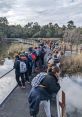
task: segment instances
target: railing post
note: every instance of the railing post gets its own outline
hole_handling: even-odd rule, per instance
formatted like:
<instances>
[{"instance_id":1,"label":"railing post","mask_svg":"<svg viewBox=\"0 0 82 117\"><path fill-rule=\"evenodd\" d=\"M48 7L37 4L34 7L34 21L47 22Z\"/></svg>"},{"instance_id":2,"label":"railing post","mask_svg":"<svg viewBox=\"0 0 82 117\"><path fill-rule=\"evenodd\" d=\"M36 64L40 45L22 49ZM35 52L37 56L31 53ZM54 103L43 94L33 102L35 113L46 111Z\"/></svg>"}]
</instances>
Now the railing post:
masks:
<instances>
[{"instance_id":1,"label":"railing post","mask_svg":"<svg viewBox=\"0 0 82 117\"><path fill-rule=\"evenodd\" d=\"M67 117L66 114L66 103L65 94L62 90L62 102L59 102L59 104L61 108L61 117Z\"/></svg>"},{"instance_id":2,"label":"railing post","mask_svg":"<svg viewBox=\"0 0 82 117\"><path fill-rule=\"evenodd\" d=\"M65 94L62 90L62 117L66 117L66 104L65 101L66 103L65 98Z\"/></svg>"}]
</instances>

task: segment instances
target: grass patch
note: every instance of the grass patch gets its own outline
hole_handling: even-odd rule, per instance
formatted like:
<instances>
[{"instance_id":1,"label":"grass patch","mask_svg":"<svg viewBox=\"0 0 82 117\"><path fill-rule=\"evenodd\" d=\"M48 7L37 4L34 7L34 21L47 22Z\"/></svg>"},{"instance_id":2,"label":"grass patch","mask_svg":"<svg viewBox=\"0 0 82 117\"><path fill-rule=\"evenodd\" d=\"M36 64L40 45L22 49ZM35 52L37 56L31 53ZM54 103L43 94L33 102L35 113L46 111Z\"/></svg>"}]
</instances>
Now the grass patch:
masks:
<instances>
[{"instance_id":1,"label":"grass patch","mask_svg":"<svg viewBox=\"0 0 82 117\"><path fill-rule=\"evenodd\" d=\"M63 71L65 71L65 73L73 73L82 72L82 54L78 54L80 55L74 55L69 57L65 57L63 61L62 66Z\"/></svg>"},{"instance_id":2,"label":"grass patch","mask_svg":"<svg viewBox=\"0 0 82 117\"><path fill-rule=\"evenodd\" d=\"M19 43L17 44L11 44L11 45L8 50L8 53L10 57L14 57L16 53L20 53L24 51L28 48L32 46L32 45L25 44Z\"/></svg>"},{"instance_id":3,"label":"grass patch","mask_svg":"<svg viewBox=\"0 0 82 117\"><path fill-rule=\"evenodd\" d=\"M12 57L13 58L15 54L16 53L20 53L24 51L29 47L34 46L32 45L20 43L0 43L0 61L7 57Z\"/></svg>"}]
</instances>

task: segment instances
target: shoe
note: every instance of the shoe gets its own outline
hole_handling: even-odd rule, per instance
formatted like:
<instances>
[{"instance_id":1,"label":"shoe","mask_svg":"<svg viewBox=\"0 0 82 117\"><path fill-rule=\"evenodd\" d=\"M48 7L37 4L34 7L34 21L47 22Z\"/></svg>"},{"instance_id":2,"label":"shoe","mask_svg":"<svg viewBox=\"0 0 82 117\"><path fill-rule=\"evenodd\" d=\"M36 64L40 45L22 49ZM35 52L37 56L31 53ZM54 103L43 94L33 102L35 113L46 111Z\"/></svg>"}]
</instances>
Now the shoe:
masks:
<instances>
[{"instance_id":1,"label":"shoe","mask_svg":"<svg viewBox=\"0 0 82 117\"><path fill-rule=\"evenodd\" d=\"M54 117L52 114L51 117Z\"/></svg>"},{"instance_id":2,"label":"shoe","mask_svg":"<svg viewBox=\"0 0 82 117\"><path fill-rule=\"evenodd\" d=\"M30 83L30 81L27 81L27 83Z\"/></svg>"},{"instance_id":3,"label":"shoe","mask_svg":"<svg viewBox=\"0 0 82 117\"><path fill-rule=\"evenodd\" d=\"M35 114L33 117L37 117Z\"/></svg>"},{"instance_id":4,"label":"shoe","mask_svg":"<svg viewBox=\"0 0 82 117\"><path fill-rule=\"evenodd\" d=\"M25 86L20 87L23 89L25 89Z\"/></svg>"}]
</instances>

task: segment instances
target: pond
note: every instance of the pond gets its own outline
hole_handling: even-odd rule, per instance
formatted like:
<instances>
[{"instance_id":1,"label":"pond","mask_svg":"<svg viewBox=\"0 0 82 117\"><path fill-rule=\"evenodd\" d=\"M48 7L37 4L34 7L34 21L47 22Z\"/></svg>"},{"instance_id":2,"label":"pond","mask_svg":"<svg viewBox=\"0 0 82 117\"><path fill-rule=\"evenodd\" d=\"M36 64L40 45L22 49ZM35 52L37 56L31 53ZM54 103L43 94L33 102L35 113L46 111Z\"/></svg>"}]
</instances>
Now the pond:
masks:
<instances>
[{"instance_id":1,"label":"pond","mask_svg":"<svg viewBox=\"0 0 82 117\"><path fill-rule=\"evenodd\" d=\"M15 78L15 72L14 74L15 71L14 70L2 78L0 80L0 105L4 100L10 93L15 87L17 84ZM10 60L8 59L6 57L3 65L0 65L0 77L6 73L13 68L13 64L14 64L13 60Z\"/></svg>"},{"instance_id":2,"label":"pond","mask_svg":"<svg viewBox=\"0 0 82 117\"><path fill-rule=\"evenodd\" d=\"M65 92L66 98L66 108L68 116L69 117L82 117L82 74L78 74L76 75L70 76L72 77L67 76L62 79L61 86L64 92Z\"/></svg>"}]
</instances>

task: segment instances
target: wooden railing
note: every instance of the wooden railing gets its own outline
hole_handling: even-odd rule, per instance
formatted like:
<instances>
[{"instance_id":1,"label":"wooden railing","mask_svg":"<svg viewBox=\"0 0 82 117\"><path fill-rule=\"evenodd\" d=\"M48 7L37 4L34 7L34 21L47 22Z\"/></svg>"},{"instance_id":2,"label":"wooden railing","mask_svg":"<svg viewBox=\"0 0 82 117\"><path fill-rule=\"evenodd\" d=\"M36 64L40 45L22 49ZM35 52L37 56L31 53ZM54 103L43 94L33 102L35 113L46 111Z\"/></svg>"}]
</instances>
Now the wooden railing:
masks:
<instances>
[{"instance_id":1,"label":"wooden railing","mask_svg":"<svg viewBox=\"0 0 82 117\"><path fill-rule=\"evenodd\" d=\"M67 117L66 112L66 99L65 94L62 90L61 95L62 95L61 98L61 102L59 99L59 95L57 95L57 109L58 117Z\"/></svg>"}]
</instances>

